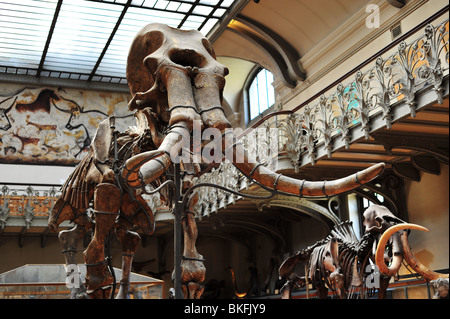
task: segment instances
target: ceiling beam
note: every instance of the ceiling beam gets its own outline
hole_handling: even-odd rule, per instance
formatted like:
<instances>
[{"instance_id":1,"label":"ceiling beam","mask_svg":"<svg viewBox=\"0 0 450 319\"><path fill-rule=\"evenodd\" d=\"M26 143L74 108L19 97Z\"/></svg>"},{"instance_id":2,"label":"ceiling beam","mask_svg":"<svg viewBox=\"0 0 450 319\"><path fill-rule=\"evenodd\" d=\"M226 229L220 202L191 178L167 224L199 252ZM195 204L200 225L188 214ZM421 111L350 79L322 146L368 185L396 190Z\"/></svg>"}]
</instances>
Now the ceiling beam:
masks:
<instances>
[{"instance_id":1,"label":"ceiling beam","mask_svg":"<svg viewBox=\"0 0 450 319\"><path fill-rule=\"evenodd\" d=\"M128 0L123 9L107 41L96 63L89 76L88 81L91 81L97 70L105 54L109 47L109 46L113 39L125 15L130 5L132 0Z\"/></svg>"},{"instance_id":2,"label":"ceiling beam","mask_svg":"<svg viewBox=\"0 0 450 319\"><path fill-rule=\"evenodd\" d=\"M412 163L416 168L428 173L438 175L440 174L440 165L438 160L433 156L414 156L410 159Z\"/></svg>"},{"instance_id":3,"label":"ceiling beam","mask_svg":"<svg viewBox=\"0 0 450 319\"><path fill-rule=\"evenodd\" d=\"M408 163L397 163L392 166L395 173L399 176L413 181L420 182L421 178L419 170L415 168L412 164Z\"/></svg>"},{"instance_id":4,"label":"ceiling beam","mask_svg":"<svg viewBox=\"0 0 450 319\"><path fill-rule=\"evenodd\" d=\"M411 132L407 133L395 133L386 131L384 132L378 132L372 135L378 143L384 146L388 154L392 154L392 149L397 148L404 148L414 150L423 151L435 156L440 160L448 163L449 159L449 148L448 144L449 140L448 136L444 136L429 134L412 134Z\"/></svg>"},{"instance_id":5,"label":"ceiling beam","mask_svg":"<svg viewBox=\"0 0 450 319\"><path fill-rule=\"evenodd\" d=\"M247 4L250 0L237 0L229 9L228 13L223 16L220 23L216 25L213 29L209 31L206 37L207 37L209 41L213 44L224 31L227 27L231 20L235 18Z\"/></svg>"},{"instance_id":6,"label":"ceiling beam","mask_svg":"<svg viewBox=\"0 0 450 319\"><path fill-rule=\"evenodd\" d=\"M292 77L297 80L304 81L306 78L306 72L301 66L299 62L300 58L301 58L299 52L286 40L280 35L270 28L248 17L241 15L236 16L236 20L246 25L256 32L260 37L267 39L270 43L280 54L288 67L288 70Z\"/></svg>"},{"instance_id":7,"label":"ceiling beam","mask_svg":"<svg viewBox=\"0 0 450 319\"><path fill-rule=\"evenodd\" d=\"M276 70L269 70L278 75L286 86L293 88L296 86L296 80L291 75L289 71L289 67L280 52L269 42L264 38L255 32L249 31L247 27L243 23L237 23L229 24L228 29L240 36L246 39L255 45L261 50L262 50L265 56L272 61L272 64Z\"/></svg>"},{"instance_id":8,"label":"ceiling beam","mask_svg":"<svg viewBox=\"0 0 450 319\"><path fill-rule=\"evenodd\" d=\"M193 12L194 8L199 4L199 0L196 0L194 4L193 4L189 10L185 15L180 23L179 22L178 28L181 28L187 19Z\"/></svg>"},{"instance_id":9,"label":"ceiling beam","mask_svg":"<svg viewBox=\"0 0 450 319\"><path fill-rule=\"evenodd\" d=\"M48 50L53 34L59 14L62 4L63 0L58 0L51 25L50 28L41 58L38 69L37 70L36 77L40 77L41 71L43 70L43 66L45 61Z\"/></svg>"}]
</instances>

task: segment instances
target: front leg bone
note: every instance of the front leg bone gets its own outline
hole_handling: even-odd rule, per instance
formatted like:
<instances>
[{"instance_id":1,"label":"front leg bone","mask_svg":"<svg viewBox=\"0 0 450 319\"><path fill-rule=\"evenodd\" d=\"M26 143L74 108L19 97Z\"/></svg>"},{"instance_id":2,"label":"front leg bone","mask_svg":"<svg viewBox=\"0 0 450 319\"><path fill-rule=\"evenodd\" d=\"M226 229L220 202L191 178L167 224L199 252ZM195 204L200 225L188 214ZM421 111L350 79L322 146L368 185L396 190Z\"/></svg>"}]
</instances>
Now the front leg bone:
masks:
<instances>
[{"instance_id":1,"label":"front leg bone","mask_svg":"<svg viewBox=\"0 0 450 319\"><path fill-rule=\"evenodd\" d=\"M116 297L116 299L129 299L130 276L133 257L135 252L139 246L140 237L137 233L121 228L116 230L116 234L118 238L122 245L122 277L120 281L120 287Z\"/></svg>"},{"instance_id":2,"label":"front leg bone","mask_svg":"<svg viewBox=\"0 0 450 319\"><path fill-rule=\"evenodd\" d=\"M190 200L189 207L184 218L183 217L182 222L184 237L184 247L181 265L181 275L182 289L185 299L199 299L203 292L204 288L202 284L204 282L206 273L203 256L199 254L195 246L198 235L198 230L193 211L193 209L198 200L198 195L196 192Z\"/></svg>"},{"instance_id":3,"label":"front leg bone","mask_svg":"<svg viewBox=\"0 0 450 319\"><path fill-rule=\"evenodd\" d=\"M101 298L110 296L108 287L113 283L113 278L107 267L104 252L106 239L115 222L121 203L121 196L120 191L115 185L105 183L97 185L94 195L95 233L91 241L84 253L86 268L86 280L87 292L91 298Z\"/></svg>"},{"instance_id":4,"label":"front leg bone","mask_svg":"<svg viewBox=\"0 0 450 319\"><path fill-rule=\"evenodd\" d=\"M63 251L67 273L66 274L67 276L71 276L75 275L73 285L70 289L71 293L70 299L87 299L86 291L85 287L81 281L81 277L78 268L77 262L75 257L77 252L77 247L79 242L84 236L86 232L84 228L80 227L78 225L70 230L64 230L59 233L58 238L63 247ZM73 266L76 266L76 270L72 269ZM73 272L78 271L76 275Z\"/></svg>"}]
</instances>

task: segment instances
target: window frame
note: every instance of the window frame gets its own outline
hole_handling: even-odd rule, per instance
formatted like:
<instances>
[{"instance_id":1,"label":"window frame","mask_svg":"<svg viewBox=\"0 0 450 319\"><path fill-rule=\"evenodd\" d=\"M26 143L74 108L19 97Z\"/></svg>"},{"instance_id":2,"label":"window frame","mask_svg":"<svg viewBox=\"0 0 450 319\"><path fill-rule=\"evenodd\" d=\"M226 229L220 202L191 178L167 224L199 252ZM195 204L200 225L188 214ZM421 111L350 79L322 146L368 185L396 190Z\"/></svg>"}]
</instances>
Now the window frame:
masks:
<instances>
[{"instance_id":1,"label":"window frame","mask_svg":"<svg viewBox=\"0 0 450 319\"><path fill-rule=\"evenodd\" d=\"M261 71L266 70L272 74L275 80L275 74L268 69L258 65L257 64L250 72L244 84L244 89L243 93L244 97L245 119L246 126L249 127L254 124L266 115L272 112L276 104L276 98L275 89L271 82L270 84L273 89L274 97L274 103L268 107L268 108L261 112L252 119L250 118L251 114L250 93L250 88L253 83L256 79L258 75Z\"/></svg>"}]
</instances>

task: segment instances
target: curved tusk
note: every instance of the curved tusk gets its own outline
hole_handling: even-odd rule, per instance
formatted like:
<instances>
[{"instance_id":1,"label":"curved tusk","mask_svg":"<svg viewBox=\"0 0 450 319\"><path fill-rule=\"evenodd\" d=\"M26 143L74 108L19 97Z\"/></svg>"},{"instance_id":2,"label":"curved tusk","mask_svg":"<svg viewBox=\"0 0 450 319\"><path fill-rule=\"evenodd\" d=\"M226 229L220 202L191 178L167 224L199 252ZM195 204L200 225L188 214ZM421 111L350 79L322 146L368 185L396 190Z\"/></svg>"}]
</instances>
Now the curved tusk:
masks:
<instances>
[{"instance_id":1,"label":"curved tusk","mask_svg":"<svg viewBox=\"0 0 450 319\"><path fill-rule=\"evenodd\" d=\"M138 154L128 159L124 164L122 171L122 176L129 186L141 186L141 180L139 176L139 171L140 167L149 161L166 153L160 150L153 150L142 153Z\"/></svg>"},{"instance_id":2,"label":"curved tusk","mask_svg":"<svg viewBox=\"0 0 450 319\"><path fill-rule=\"evenodd\" d=\"M424 277L430 280L435 280L441 278L449 278L449 274L443 274L437 273L431 270L416 259L411 250L408 240L406 232L402 232L401 241L403 249L405 259L412 268L418 273Z\"/></svg>"},{"instance_id":3,"label":"curved tusk","mask_svg":"<svg viewBox=\"0 0 450 319\"><path fill-rule=\"evenodd\" d=\"M397 272L401 265L401 260L402 260L401 256L394 256L393 264L389 267L385 265L384 258L385 246L388 241L393 234L401 230L410 229L414 229L419 230L428 231L426 228L419 225L406 223L407 224L399 224L391 227L384 232L379 241L376 252L375 257L376 264L379 268L380 272L388 276L393 276Z\"/></svg>"},{"instance_id":4,"label":"curved tusk","mask_svg":"<svg viewBox=\"0 0 450 319\"><path fill-rule=\"evenodd\" d=\"M303 196L319 197L324 196L333 196L356 188L372 180L378 176L384 171L385 163L379 163L357 172L346 177L330 181L309 181L296 179L280 174L274 172L268 168L261 166L261 163L256 164L249 161L247 152L240 143L234 143L233 134L226 134L224 140L226 140L224 146L232 145L232 152L225 152L225 156L232 162L234 166L244 174L247 178L252 179L267 187L291 194ZM234 159L244 159L240 161Z\"/></svg>"}]
</instances>

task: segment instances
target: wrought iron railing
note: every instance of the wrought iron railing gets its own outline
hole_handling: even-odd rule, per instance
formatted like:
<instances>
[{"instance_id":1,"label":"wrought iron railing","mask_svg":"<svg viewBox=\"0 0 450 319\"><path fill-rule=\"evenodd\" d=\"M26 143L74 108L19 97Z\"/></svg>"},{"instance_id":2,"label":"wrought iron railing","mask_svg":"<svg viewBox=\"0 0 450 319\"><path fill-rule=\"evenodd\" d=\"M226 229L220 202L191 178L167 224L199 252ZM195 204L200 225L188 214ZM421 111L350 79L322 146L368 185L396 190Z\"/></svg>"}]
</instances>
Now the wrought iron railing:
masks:
<instances>
[{"instance_id":1,"label":"wrought iron railing","mask_svg":"<svg viewBox=\"0 0 450 319\"><path fill-rule=\"evenodd\" d=\"M328 157L332 157L332 151L342 145L349 149L352 135L356 140L362 133L367 140L372 129L372 119L381 117L389 130L394 119L394 109L398 104L408 105L411 117L416 117L417 95L424 91L434 91L436 101L442 105L444 88L443 82L449 72L449 23L448 19L436 25L427 24L419 35L401 41L398 45L347 77L328 90L324 91L314 99L291 111L276 112L266 117L258 126L268 129L277 127L279 152L287 155L296 170L308 163L314 165L319 156L318 150L324 151Z\"/></svg>"},{"instance_id":2,"label":"wrought iron railing","mask_svg":"<svg viewBox=\"0 0 450 319\"><path fill-rule=\"evenodd\" d=\"M43 217L48 218L50 212L60 193L54 186L46 186L36 187L8 184L10 185L2 185L0 189L0 230L3 230L7 224L9 218L19 219L24 226L28 229L32 224L33 220L37 217Z\"/></svg>"},{"instance_id":3,"label":"wrought iron railing","mask_svg":"<svg viewBox=\"0 0 450 319\"><path fill-rule=\"evenodd\" d=\"M60 185L46 185L32 184L28 185L20 184L0 184L0 233L5 230L5 227L26 227L28 230L31 226L36 227L47 227L47 221L50 215L52 209L58 198L61 194ZM161 200L158 193L153 195L142 195L155 215L158 211L166 212L166 208L161 206ZM60 227L74 226L68 221L64 221Z\"/></svg>"}]
</instances>

